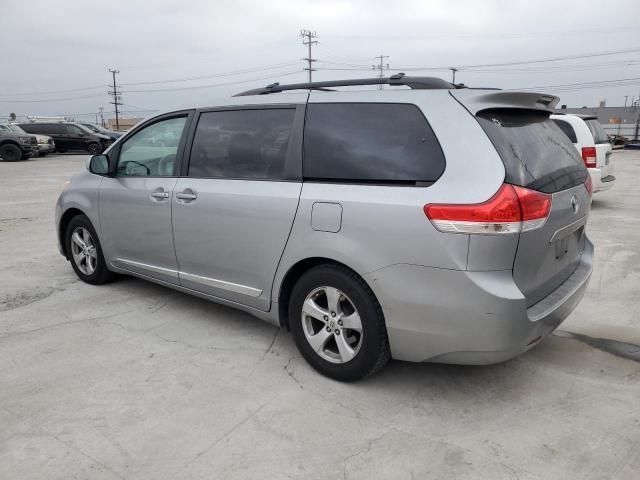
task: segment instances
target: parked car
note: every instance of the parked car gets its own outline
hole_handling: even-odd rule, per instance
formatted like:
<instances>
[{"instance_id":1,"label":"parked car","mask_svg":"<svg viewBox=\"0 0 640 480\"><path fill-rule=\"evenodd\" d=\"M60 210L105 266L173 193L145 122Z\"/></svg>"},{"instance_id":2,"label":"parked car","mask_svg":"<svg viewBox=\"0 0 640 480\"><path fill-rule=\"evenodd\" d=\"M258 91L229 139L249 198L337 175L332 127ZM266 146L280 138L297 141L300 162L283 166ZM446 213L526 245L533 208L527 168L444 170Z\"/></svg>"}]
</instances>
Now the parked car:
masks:
<instances>
[{"instance_id":1,"label":"parked car","mask_svg":"<svg viewBox=\"0 0 640 480\"><path fill-rule=\"evenodd\" d=\"M118 132L107 129L99 125L91 123L81 123L79 124L87 128L93 132L105 135L112 139L112 142L116 140L124 134L123 132Z\"/></svg>"},{"instance_id":2,"label":"parked car","mask_svg":"<svg viewBox=\"0 0 640 480\"><path fill-rule=\"evenodd\" d=\"M51 137L44 135L31 135L26 132L17 125L10 123L5 124L0 124L0 130L7 132L12 132L21 135L27 135L36 139L37 145L37 149L33 151L34 156L41 156L43 157L50 153L55 152L55 143Z\"/></svg>"},{"instance_id":3,"label":"parked car","mask_svg":"<svg viewBox=\"0 0 640 480\"><path fill-rule=\"evenodd\" d=\"M483 364L502 362L528 350L557 327L581 300L591 275L594 249L585 232L590 207L591 179L579 154L549 116L558 99L550 95L458 88L440 79L397 75L387 78L275 85L237 95L224 106L171 112L143 122L101 155L90 158L86 171L72 178L55 205L60 249L81 280L95 285L107 282L116 272L129 274L245 311L290 330L302 355L315 369L337 380L355 380L381 369L391 357L405 361ZM383 83L391 88L354 91L318 91L353 85L375 85Z\"/></svg>"},{"instance_id":4,"label":"parked car","mask_svg":"<svg viewBox=\"0 0 640 480\"><path fill-rule=\"evenodd\" d=\"M55 142L57 151L61 153L68 151L83 151L93 154L98 154L105 150L113 142L108 136L95 133L83 126L72 122L32 122L30 123L20 123L19 126L28 133L33 134L42 134L47 135L53 138Z\"/></svg>"},{"instance_id":5,"label":"parked car","mask_svg":"<svg viewBox=\"0 0 640 480\"><path fill-rule=\"evenodd\" d=\"M615 184L614 168L611 159L613 149L607 135L595 116L572 114L554 114L550 117L561 129L574 145L580 154L591 176L594 193L607 190Z\"/></svg>"},{"instance_id":6,"label":"parked car","mask_svg":"<svg viewBox=\"0 0 640 480\"><path fill-rule=\"evenodd\" d=\"M37 150L37 140L31 135L26 135L18 134L12 131L8 131L4 129L0 129L0 157L5 161L11 162L21 160L25 160L31 157Z\"/></svg>"}]
</instances>

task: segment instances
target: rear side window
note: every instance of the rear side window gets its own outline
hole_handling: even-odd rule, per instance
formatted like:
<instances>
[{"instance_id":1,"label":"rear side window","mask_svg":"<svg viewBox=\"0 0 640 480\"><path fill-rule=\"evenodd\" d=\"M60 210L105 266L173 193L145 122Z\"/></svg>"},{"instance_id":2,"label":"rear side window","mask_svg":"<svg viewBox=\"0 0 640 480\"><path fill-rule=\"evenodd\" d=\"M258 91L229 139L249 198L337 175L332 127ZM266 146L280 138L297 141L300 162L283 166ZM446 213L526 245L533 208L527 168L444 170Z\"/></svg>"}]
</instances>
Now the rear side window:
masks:
<instances>
[{"instance_id":1,"label":"rear side window","mask_svg":"<svg viewBox=\"0 0 640 480\"><path fill-rule=\"evenodd\" d=\"M548 193L552 193L577 186L586 180L588 172L575 147L555 123L550 119L548 113L534 110L506 109L491 109L478 112L477 117L479 122L493 143L505 166L505 182Z\"/></svg>"},{"instance_id":2,"label":"rear side window","mask_svg":"<svg viewBox=\"0 0 640 480\"><path fill-rule=\"evenodd\" d=\"M609 142L608 137L606 133L598 120L593 119L585 121L594 139L594 144L603 144Z\"/></svg>"},{"instance_id":3,"label":"rear side window","mask_svg":"<svg viewBox=\"0 0 640 480\"><path fill-rule=\"evenodd\" d=\"M206 112L201 114L195 133L188 172L188 177L205 177L239 179L283 179L288 146L296 109L285 109L256 109Z\"/></svg>"},{"instance_id":4,"label":"rear side window","mask_svg":"<svg viewBox=\"0 0 640 480\"><path fill-rule=\"evenodd\" d=\"M573 128L569 123L563 120L553 119L553 121L560 129L569 139L573 143L577 143L577 137Z\"/></svg>"},{"instance_id":5,"label":"rear side window","mask_svg":"<svg viewBox=\"0 0 640 480\"><path fill-rule=\"evenodd\" d=\"M442 175L445 167L445 158L435 135L419 108L408 104L387 104L344 103L340 104L308 104L305 124L303 174L304 178L356 182L397 182L401 183L434 182Z\"/></svg>"}]
</instances>

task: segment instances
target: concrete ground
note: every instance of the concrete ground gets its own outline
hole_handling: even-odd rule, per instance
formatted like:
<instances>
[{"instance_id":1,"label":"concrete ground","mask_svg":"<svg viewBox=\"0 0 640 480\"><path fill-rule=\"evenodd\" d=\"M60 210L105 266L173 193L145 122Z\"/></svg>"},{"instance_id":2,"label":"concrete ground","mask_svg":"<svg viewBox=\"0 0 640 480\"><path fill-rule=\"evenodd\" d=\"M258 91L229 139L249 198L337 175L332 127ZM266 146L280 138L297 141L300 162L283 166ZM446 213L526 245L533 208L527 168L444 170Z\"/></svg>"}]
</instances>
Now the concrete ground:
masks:
<instances>
[{"instance_id":1,"label":"concrete ground","mask_svg":"<svg viewBox=\"0 0 640 480\"><path fill-rule=\"evenodd\" d=\"M551 336L530 352L508 363L484 368L392 362L381 374L356 384L341 384L318 375L301 359L289 334L242 313L130 277L106 286L96 287L79 282L68 263L57 252L53 221L54 202L66 178L83 168L85 156L59 156L14 163L0 162L0 479L179 479L189 478L334 479L444 478L467 479L627 479L640 477L640 334L640 152L623 151L614 153L618 181L613 190L595 195L588 231L596 246L596 267L586 298L561 328L576 335Z\"/></svg>"}]
</instances>

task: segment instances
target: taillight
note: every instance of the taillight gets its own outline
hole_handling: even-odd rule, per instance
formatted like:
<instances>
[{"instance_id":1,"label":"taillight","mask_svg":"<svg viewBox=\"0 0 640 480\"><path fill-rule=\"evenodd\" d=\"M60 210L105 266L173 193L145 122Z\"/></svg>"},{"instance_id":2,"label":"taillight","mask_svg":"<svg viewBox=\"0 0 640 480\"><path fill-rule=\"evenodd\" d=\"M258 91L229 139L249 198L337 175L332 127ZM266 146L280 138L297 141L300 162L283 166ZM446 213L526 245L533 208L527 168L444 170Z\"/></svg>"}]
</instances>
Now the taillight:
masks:
<instances>
[{"instance_id":1,"label":"taillight","mask_svg":"<svg viewBox=\"0 0 640 480\"><path fill-rule=\"evenodd\" d=\"M436 229L442 232L476 234L492 234L515 233L532 230L541 227L547 219L551 206L552 199L551 195L508 184L503 184L493 197L485 202L477 204L428 204L424 206L424 212Z\"/></svg>"},{"instance_id":2,"label":"taillight","mask_svg":"<svg viewBox=\"0 0 640 480\"><path fill-rule=\"evenodd\" d=\"M587 168L596 168L597 164L597 160L596 149L595 147L582 147L582 158Z\"/></svg>"},{"instance_id":3,"label":"taillight","mask_svg":"<svg viewBox=\"0 0 640 480\"><path fill-rule=\"evenodd\" d=\"M590 175L588 175L586 180L585 183L585 187L588 193L589 197L591 197L593 192L593 185L592 180Z\"/></svg>"}]
</instances>

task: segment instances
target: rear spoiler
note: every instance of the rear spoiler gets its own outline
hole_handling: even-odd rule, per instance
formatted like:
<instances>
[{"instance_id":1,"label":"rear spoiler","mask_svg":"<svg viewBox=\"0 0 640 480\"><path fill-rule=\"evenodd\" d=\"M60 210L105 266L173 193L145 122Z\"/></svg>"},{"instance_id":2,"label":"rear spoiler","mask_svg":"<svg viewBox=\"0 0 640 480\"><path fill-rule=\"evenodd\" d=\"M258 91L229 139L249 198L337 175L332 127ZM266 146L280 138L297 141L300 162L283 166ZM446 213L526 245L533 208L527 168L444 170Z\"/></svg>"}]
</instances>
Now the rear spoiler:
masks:
<instances>
[{"instance_id":1,"label":"rear spoiler","mask_svg":"<svg viewBox=\"0 0 640 480\"><path fill-rule=\"evenodd\" d=\"M491 91L487 90L483 92L476 90L451 90L450 94L468 110L474 115L483 110L495 108L524 109L530 109L554 113L554 107L559 103L559 97L551 95L545 94L526 92L504 91Z\"/></svg>"}]
</instances>

